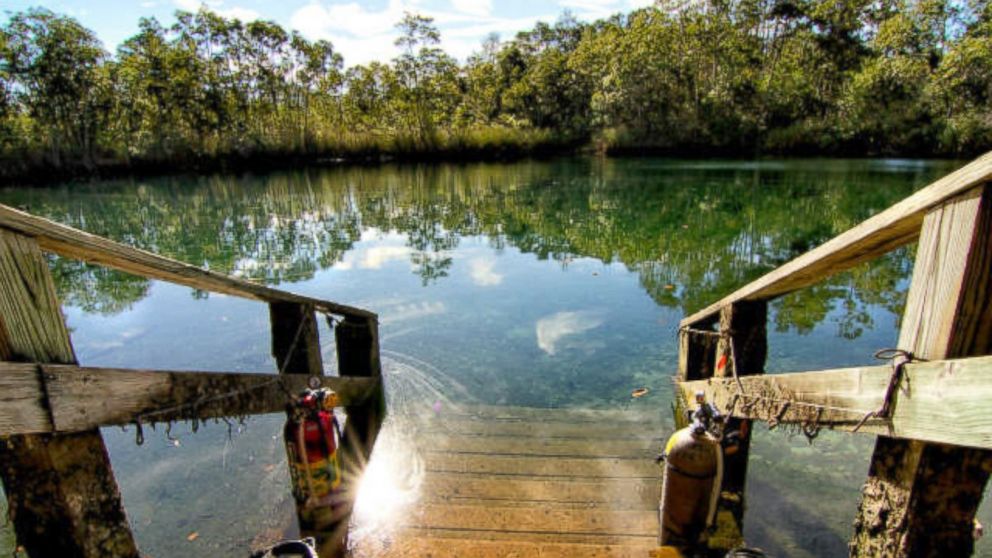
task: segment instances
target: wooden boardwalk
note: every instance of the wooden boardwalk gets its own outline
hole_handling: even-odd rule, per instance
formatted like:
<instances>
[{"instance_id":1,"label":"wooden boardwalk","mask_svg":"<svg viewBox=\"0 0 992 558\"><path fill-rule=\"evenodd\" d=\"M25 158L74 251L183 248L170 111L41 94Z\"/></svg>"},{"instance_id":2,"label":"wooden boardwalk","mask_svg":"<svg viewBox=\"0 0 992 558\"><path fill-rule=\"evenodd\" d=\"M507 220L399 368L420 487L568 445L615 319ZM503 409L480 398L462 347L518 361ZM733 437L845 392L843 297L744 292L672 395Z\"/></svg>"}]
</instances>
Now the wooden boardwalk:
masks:
<instances>
[{"instance_id":1,"label":"wooden boardwalk","mask_svg":"<svg viewBox=\"0 0 992 558\"><path fill-rule=\"evenodd\" d=\"M397 514L394 530L378 529L356 541L353 555L357 557L608 557L644 557L656 546L661 469L652 460L661 448L663 429L660 412L649 414L641 410L617 411L568 410L475 406L453 411L392 418L386 422L384 448L394 433L415 441L422 473L418 479L416 500ZM377 458L392 459L373 455L373 469Z\"/></svg>"}]
</instances>

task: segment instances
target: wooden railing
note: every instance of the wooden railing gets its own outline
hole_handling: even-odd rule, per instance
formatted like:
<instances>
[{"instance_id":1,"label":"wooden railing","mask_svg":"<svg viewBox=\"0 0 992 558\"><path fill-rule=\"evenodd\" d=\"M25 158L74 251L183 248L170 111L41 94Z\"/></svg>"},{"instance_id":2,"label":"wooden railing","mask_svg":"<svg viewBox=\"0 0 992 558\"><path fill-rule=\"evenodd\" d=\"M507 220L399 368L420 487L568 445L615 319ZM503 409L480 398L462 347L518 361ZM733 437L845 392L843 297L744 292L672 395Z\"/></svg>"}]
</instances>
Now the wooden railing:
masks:
<instances>
[{"instance_id":1,"label":"wooden railing","mask_svg":"<svg viewBox=\"0 0 992 558\"><path fill-rule=\"evenodd\" d=\"M347 413L344 441L345 493L350 495L374 444L385 413L376 314L365 310L273 289L169 259L0 205L0 474L19 543L33 556L96 557L139 557L139 553L130 532L108 456L98 427L279 412L286 408L287 394L301 391L312 377L338 393ZM273 356L280 374L196 372L96 368L78 366L43 250L144 277L268 303L270 312ZM317 325L317 312L340 318L335 327L339 377L324 376ZM341 553L341 532L348 522L337 510L331 523L300 526L315 529L326 555Z\"/></svg>"},{"instance_id":2,"label":"wooden railing","mask_svg":"<svg viewBox=\"0 0 992 558\"><path fill-rule=\"evenodd\" d=\"M827 242L681 321L678 391L683 401L691 402L699 390L733 417L727 428L740 430L741 421L759 420L800 425L811 434L824 427L879 435L855 525L851 556L892 556L969 555L973 550L973 520L992 466L992 409L988 403L992 387L992 333L992 167L991 152ZM767 350L766 328L768 300L820 282L835 274L919 239L919 245L897 348L913 355L909 364L763 376ZM749 439L745 437L736 458L728 462L723 481L723 490L743 496ZM744 506L732 506L740 529Z\"/></svg>"}]
</instances>

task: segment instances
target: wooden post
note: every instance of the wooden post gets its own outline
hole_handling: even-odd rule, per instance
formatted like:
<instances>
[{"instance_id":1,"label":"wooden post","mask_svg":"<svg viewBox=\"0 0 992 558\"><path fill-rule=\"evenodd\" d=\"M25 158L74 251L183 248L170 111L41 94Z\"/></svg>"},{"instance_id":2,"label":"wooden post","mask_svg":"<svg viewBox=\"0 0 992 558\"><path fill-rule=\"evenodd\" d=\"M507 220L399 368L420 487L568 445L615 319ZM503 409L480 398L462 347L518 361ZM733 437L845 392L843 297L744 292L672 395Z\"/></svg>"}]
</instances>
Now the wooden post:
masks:
<instances>
[{"instance_id":1,"label":"wooden post","mask_svg":"<svg viewBox=\"0 0 992 558\"><path fill-rule=\"evenodd\" d=\"M992 467L992 451L878 437L859 508L851 550L852 557L967 556L973 552L973 521ZM992 186L985 185L952 199L928 212L924 220L898 347L927 360L982 355L992 353Z\"/></svg>"},{"instance_id":2,"label":"wooden post","mask_svg":"<svg viewBox=\"0 0 992 558\"><path fill-rule=\"evenodd\" d=\"M323 375L323 368L318 331L314 308L310 305L288 302L273 302L269 304L272 335L272 352L280 372L318 376Z\"/></svg>"},{"instance_id":3,"label":"wooden post","mask_svg":"<svg viewBox=\"0 0 992 558\"><path fill-rule=\"evenodd\" d=\"M717 345L714 377L732 377L735 371L740 376L763 374L767 355L767 339L766 335L767 301L740 301L724 307L720 313L720 337ZM718 529L710 541L710 547L728 551L743 543L743 520L745 505L744 496L750 444L751 421L746 419L729 418L725 426L725 434L737 433L738 444L726 448L720 504L717 520ZM726 413L730 409L720 409ZM728 511L731 517L725 516Z\"/></svg>"},{"instance_id":4,"label":"wooden post","mask_svg":"<svg viewBox=\"0 0 992 558\"><path fill-rule=\"evenodd\" d=\"M24 546L31 556L87 557L138 557L138 552L127 522L107 451L99 431L95 429L74 434L42 434L11 436L0 442L0 472L19 544ZM35 240L0 229L0 359L11 361L74 364L76 359L57 299L46 261Z\"/></svg>"},{"instance_id":5,"label":"wooden post","mask_svg":"<svg viewBox=\"0 0 992 558\"><path fill-rule=\"evenodd\" d=\"M712 377L714 372L715 354L717 340L715 331L710 335L711 328L715 320L693 323L690 327L681 329L679 333L679 358L678 381L693 381Z\"/></svg>"},{"instance_id":6,"label":"wooden post","mask_svg":"<svg viewBox=\"0 0 992 558\"><path fill-rule=\"evenodd\" d=\"M288 302L273 302L269 304L272 335L272 353L275 358L280 373L323 376L323 367L315 311L311 305ZM346 547L347 523L349 507L343 500L324 507L307 507L297 499L297 514L302 535L317 537L319 554L329 556L342 556Z\"/></svg>"},{"instance_id":7,"label":"wooden post","mask_svg":"<svg viewBox=\"0 0 992 558\"><path fill-rule=\"evenodd\" d=\"M378 325L375 319L347 317L335 327L338 364L340 376L352 376L381 378L381 367L378 338ZM360 471L369 458L376 438L385 416L385 399L381 383L376 393L361 405L347 408L346 438L352 459L351 466L355 471Z\"/></svg>"}]
</instances>

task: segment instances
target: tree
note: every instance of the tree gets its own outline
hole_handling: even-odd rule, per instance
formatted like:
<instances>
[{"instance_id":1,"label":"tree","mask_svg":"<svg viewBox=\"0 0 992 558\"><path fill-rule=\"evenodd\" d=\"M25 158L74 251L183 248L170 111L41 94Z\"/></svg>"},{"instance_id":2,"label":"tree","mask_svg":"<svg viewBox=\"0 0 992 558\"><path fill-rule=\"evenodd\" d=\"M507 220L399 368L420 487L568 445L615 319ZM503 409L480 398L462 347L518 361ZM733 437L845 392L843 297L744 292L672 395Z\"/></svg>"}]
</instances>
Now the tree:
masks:
<instances>
[{"instance_id":1,"label":"tree","mask_svg":"<svg viewBox=\"0 0 992 558\"><path fill-rule=\"evenodd\" d=\"M14 97L26 107L37 128L37 133L48 142L51 163L59 167L66 160L77 160L87 167L93 167L98 126L107 116L100 113L107 105L99 96L107 91L104 83L106 76L99 71L107 56L96 36L73 19L42 9L32 9L27 12L14 14L4 28L6 68L13 86Z\"/></svg>"},{"instance_id":2,"label":"tree","mask_svg":"<svg viewBox=\"0 0 992 558\"><path fill-rule=\"evenodd\" d=\"M421 147L433 147L437 144L436 131L439 125L448 124L457 104L460 90L457 81L458 68L455 60L436 46L440 41L440 35L433 23L433 18L408 13L397 25L402 35L394 43L404 51L394 61L395 70L401 87L399 100L408 119L408 129Z\"/></svg>"}]
</instances>

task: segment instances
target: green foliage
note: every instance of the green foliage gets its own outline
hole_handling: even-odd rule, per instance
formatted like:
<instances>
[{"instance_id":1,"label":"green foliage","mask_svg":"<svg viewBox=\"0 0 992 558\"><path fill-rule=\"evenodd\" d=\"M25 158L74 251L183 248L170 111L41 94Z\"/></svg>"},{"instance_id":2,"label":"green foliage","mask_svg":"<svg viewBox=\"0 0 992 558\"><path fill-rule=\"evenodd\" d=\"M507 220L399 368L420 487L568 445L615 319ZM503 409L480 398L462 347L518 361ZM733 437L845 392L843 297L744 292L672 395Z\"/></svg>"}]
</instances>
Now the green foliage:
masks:
<instances>
[{"instance_id":1,"label":"green foliage","mask_svg":"<svg viewBox=\"0 0 992 558\"><path fill-rule=\"evenodd\" d=\"M113 57L104 52L94 35L71 18L40 9L12 14L0 31L0 156L7 164L0 173L10 176L33 166L92 168L100 164L194 165L199 161L296 157L324 157L516 153L590 143L605 151L655 150L699 154L807 153L967 155L987 149L992 140L992 11L982 3L968 5L948 0L892 0L882 3L859 0L710 0L699 3L666 2L592 23L582 23L566 12L555 24L540 23L506 41L488 36L479 51L461 64L439 48L441 35L431 18L409 13L398 23L400 53L394 60L344 68L344 60L329 41L310 41L271 22L230 20L202 8L198 13L177 12L176 23L167 29L154 19L141 19L138 33L124 42Z\"/></svg>"}]
</instances>

